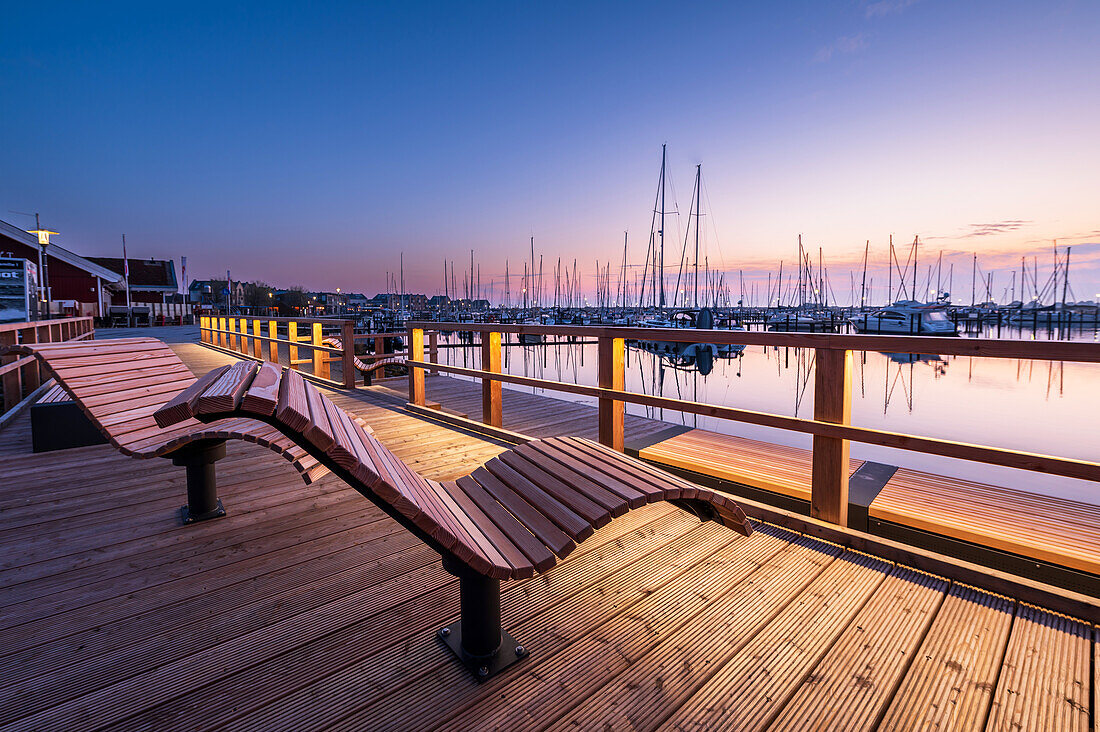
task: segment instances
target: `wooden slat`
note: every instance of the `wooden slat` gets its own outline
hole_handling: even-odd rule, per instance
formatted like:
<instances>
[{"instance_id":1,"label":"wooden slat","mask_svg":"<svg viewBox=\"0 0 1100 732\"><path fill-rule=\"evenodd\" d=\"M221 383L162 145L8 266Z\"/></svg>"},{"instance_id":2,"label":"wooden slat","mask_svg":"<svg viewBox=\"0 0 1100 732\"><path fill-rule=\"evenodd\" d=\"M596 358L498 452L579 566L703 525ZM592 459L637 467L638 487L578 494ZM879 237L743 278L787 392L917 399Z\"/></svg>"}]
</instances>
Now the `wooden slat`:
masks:
<instances>
[{"instance_id":1,"label":"wooden slat","mask_svg":"<svg viewBox=\"0 0 1100 732\"><path fill-rule=\"evenodd\" d=\"M193 417L199 397L213 384L217 381L230 369L231 365L226 365L206 373L191 385L172 398L154 413L154 418L158 426L163 428Z\"/></svg>"},{"instance_id":2,"label":"wooden slat","mask_svg":"<svg viewBox=\"0 0 1100 732\"><path fill-rule=\"evenodd\" d=\"M455 505L467 516L469 520L501 554L512 568L511 578L520 579L534 575L535 568L530 559L496 525L478 506L467 493L454 481L439 484L441 489L446 492ZM546 552L552 563L554 557Z\"/></svg>"},{"instance_id":3,"label":"wooden slat","mask_svg":"<svg viewBox=\"0 0 1100 732\"><path fill-rule=\"evenodd\" d=\"M900 567L885 579L866 606L856 616L823 659L802 681L769 729L797 731L808 729L872 729L891 700L895 689L912 661L927 629L938 611L947 587L944 580Z\"/></svg>"},{"instance_id":4,"label":"wooden slat","mask_svg":"<svg viewBox=\"0 0 1100 732\"><path fill-rule=\"evenodd\" d=\"M213 414L231 411L237 408L255 373L256 363L249 361L238 361L205 391L199 397L197 404L197 412L201 414Z\"/></svg>"},{"instance_id":5,"label":"wooden slat","mask_svg":"<svg viewBox=\"0 0 1100 732\"><path fill-rule=\"evenodd\" d=\"M593 528L589 522L534 483L507 465L498 457L486 462L485 468L519 495L529 504L552 521L575 541L579 542L591 535Z\"/></svg>"},{"instance_id":6,"label":"wooden slat","mask_svg":"<svg viewBox=\"0 0 1100 732\"><path fill-rule=\"evenodd\" d=\"M303 381L305 400L308 407L309 420L302 431L303 436L319 449L326 452L332 448L335 443L335 439L327 412L324 406L323 397L317 388L311 383Z\"/></svg>"},{"instance_id":7,"label":"wooden slat","mask_svg":"<svg viewBox=\"0 0 1100 732\"><path fill-rule=\"evenodd\" d=\"M511 488L483 467L474 471L470 476L490 495L509 511L513 515L550 550L559 557L563 558L576 547L573 540L550 520L521 497Z\"/></svg>"},{"instance_id":8,"label":"wooden slat","mask_svg":"<svg viewBox=\"0 0 1100 732\"><path fill-rule=\"evenodd\" d=\"M500 460L556 499L596 528L606 525L611 519L611 514L608 509L565 483L553 474L545 470L536 463L514 452L508 451L499 456Z\"/></svg>"},{"instance_id":9,"label":"wooden slat","mask_svg":"<svg viewBox=\"0 0 1100 732\"><path fill-rule=\"evenodd\" d=\"M243 410L266 416L273 415L278 404L281 382L282 369L276 364L264 361L260 366L242 401Z\"/></svg>"},{"instance_id":10,"label":"wooden slat","mask_svg":"<svg viewBox=\"0 0 1100 732\"><path fill-rule=\"evenodd\" d=\"M622 515L631 507L620 493L598 484L583 474L574 470L563 462L556 460L538 449L539 445L538 440L533 442L517 446L513 451L557 478L592 501L598 504L615 516ZM638 507L645 504L641 494L607 476L606 482L602 478L600 482L615 483L617 489L636 494ZM568 456L562 455L563 460L568 460Z\"/></svg>"},{"instance_id":11,"label":"wooden slat","mask_svg":"<svg viewBox=\"0 0 1100 732\"><path fill-rule=\"evenodd\" d=\"M309 423L309 408L306 393L306 381L298 372L288 370L284 375L280 387L279 401L275 414L277 419L296 432L302 432Z\"/></svg>"},{"instance_id":12,"label":"wooden slat","mask_svg":"<svg viewBox=\"0 0 1100 732\"><path fill-rule=\"evenodd\" d=\"M538 572L545 572L556 564L557 559L551 550L495 499L476 481L471 476L463 476L456 481L456 485L524 555Z\"/></svg>"}]
</instances>

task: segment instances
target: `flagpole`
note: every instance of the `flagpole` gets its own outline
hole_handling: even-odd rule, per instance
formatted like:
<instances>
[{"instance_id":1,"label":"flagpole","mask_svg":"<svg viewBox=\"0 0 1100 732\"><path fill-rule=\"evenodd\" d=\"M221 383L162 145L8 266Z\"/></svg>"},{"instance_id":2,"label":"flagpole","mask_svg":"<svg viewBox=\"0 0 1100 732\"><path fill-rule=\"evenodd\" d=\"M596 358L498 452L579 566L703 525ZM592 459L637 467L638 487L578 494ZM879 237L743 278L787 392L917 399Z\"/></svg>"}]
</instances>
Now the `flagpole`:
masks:
<instances>
[{"instance_id":1,"label":"flagpole","mask_svg":"<svg viewBox=\"0 0 1100 732\"><path fill-rule=\"evenodd\" d=\"M128 310L132 307L129 277L129 270L126 249L126 245L125 234L122 235L123 255L124 279L126 288L127 306Z\"/></svg>"}]
</instances>

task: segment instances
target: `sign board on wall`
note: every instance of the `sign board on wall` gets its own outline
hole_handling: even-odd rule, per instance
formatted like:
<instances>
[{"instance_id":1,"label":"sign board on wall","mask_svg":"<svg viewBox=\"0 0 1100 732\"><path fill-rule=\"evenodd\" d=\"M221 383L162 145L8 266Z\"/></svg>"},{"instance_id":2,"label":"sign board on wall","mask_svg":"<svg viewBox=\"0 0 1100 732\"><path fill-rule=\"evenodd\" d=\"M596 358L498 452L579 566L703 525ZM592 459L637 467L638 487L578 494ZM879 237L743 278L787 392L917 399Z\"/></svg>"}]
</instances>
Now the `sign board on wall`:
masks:
<instances>
[{"instance_id":1,"label":"sign board on wall","mask_svg":"<svg viewBox=\"0 0 1100 732\"><path fill-rule=\"evenodd\" d=\"M25 259L7 257L0 257L0 322L24 322L37 320L37 265Z\"/></svg>"}]
</instances>

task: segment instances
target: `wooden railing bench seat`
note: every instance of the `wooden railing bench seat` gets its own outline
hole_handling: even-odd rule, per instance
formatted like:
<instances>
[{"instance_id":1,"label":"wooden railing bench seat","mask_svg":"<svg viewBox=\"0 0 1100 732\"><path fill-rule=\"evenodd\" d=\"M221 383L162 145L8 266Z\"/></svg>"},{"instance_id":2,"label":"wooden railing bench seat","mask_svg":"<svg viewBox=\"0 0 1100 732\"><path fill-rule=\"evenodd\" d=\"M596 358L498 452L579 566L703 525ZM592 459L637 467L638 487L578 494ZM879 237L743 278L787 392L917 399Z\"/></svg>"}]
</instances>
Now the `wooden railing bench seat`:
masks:
<instances>
[{"instance_id":1,"label":"wooden railing bench seat","mask_svg":"<svg viewBox=\"0 0 1100 732\"><path fill-rule=\"evenodd\" d=\"M460 578L461 622L440 630L440 637L479 678L484 678L520 659L527 652L500 628L500 582L548 571L598 528L631 509L666 499L704 519L711 519L747 535L753 530L743 512L729 497L691 483L631 457L586 440L570 438L538 439L507 451L457 481L442 483L421 477L299 373L269 362L241 361L206 374L155 412L154 420L165 429L189 420L257 419L266 422L309 453L441 555L445 569Z\"/></svg>"},{"instance_id":2,"label":"wooden railing bench seat","mask_svg":"<svg viewBox=\"0 0 1100 732\"><path fill-rule=\"evenodd\" d=\"M848 527L926 546L962 559L1000 566L1007 560L993 551L1021 558L1010 569L1053 582L1048 573L1060 567L1100 577L1100 506L1006 487L890 466L872 492L862 497L854 489L850 495ZM742 486L747 497L756 499L753 490L770 493L766 501L776 506L789 499L793 504L780 507L805 513L811 494L812 451L698 429L694 429L637 450L640 458L694 475L706 476ZM889 467L854 459L850 461L852 485L863 466ZM1045 568L1026 572L1026 559L1044 563ZM1075 590L1093 592L1067 574L1067 580ZM948 546L939 537L961 543ZM1024 521L1021 516L1043 517Z\"/></svg>"},{"instance_id":3,"label":"wooden railing bench seat","mask_svg":"<svg viewBox=\"0 0 1100 732\"><path fill-rule=\"evenodd\" d=\"M365 361L353 354L353 362L355 369L359 371L368 387L375 372L384 373L385 368L391 366L406 367L406 359L404 355L396 355L389 357L378 358L370 362ZM323 339L323 344L329 347L342 350L344 346L341 339L333 337ZM337 362L342 359L332 359Z\"/></svg>"},{"instance_id":4,"label":"wooden railing bench seat","mask_svg":"<svg viewBox=\"0 0 1100 732\"><path fill-rule=\"evenodd\" d=\"M56 383L31 406L30 411L32 450L36 453L103 444L107 444L107 439L84 413L62 386Z\"/></svg>"},{"instance_id":5,"label":"wooden railing bench seat","mask_svg":"<svg viewBox=\"0 0 1100 732\"><path fill-rule=\"evenodd\" d=\"M226 440L234 439L255 443L273 450L291 463L307 484L328 473L327 467L272 427L254 419L228 419L204 423L196 420L183 420L167 430L159 428L153 417L155 411L197 381L190 371L166 344L154 338L140 337L99 341L13 345L0 348L0 352L35 356L54 376L62 390L104 438L125 455L141 459L165 457L187 469L188 503L183 512L185 522L224 515L224 509L217 500L214 464L224 453ZM51 391L52 403L39 408L54 409L65 404Z\"/></svg>"}]
</instances>

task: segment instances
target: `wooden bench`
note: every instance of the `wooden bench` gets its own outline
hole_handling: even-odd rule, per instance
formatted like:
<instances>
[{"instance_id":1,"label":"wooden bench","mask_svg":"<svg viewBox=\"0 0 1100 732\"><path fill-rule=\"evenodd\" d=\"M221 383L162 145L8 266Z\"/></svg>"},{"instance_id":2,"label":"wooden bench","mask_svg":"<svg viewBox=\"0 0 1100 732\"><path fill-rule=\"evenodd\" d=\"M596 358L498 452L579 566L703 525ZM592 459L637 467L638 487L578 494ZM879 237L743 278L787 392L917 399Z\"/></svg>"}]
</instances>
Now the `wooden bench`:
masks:
<instances>
[{"instance_id":1,"label":"wooden bench","mask_svg":"<svg viewBox=\"0 0 1100 732\"><path fill-rule=\"evenodd\" d=\"M144 459L162 456L187 469L188 504L181 510L185 524L226 514L217 496L214 463L225 455L225 440L238 439L266 446L292 463L307 484L328 473L326 466L272 427L252 419L233 419L204 423L192 419L176 424L170 431L159 428L152 414L169 400L196 382L194 376L166 344L151 337L110 340L4 346L0 352L34 355L53 373L58 385L108 441L127 456ZM51 393L52 400L62 398Z\"/></svg>"},{"instance_id":2,"label":"wooden bench","mask_svg":"<svg viewBox=\"0 0 1100 732\"><path fill-rule=\"evenodd\" d=\"M36 453L102 444L106 444L107 440L99 430L87 417L62 386L56 384L31 406L30 413L32 444L32 451Z\"/></svg>"},{"instance_id":3,"label":"wooden bench","mask_svg":"<svg viewBox=\"0 0 1100 732\"><path fill-rule=\"evenodd\" d=\"M1100 506L997 485L852 459L850 467L848 526L974 562L1095 595L1100 582ZM737 484L729 490L791 511L808 512L812 459L812 451L696 429L639 448L638 457L697 476L706 476ZM1021 513L1041 518L1023 521Z\"/></svg>"},{"instance_id":4,"label":"wooden bench","mask_svg":"<svg viewBox=\"0 0 1100 732\"><path fill-rule=\"evenodd\" d=\"M406 367L404 356L395 356L378 359L368 363L353 354L353 362L355 367L363 376L365 384L370 386L373 374L377 371L384 373L384 368L388 366L397 366ZM331 348L343 349L342 339L332 337L323 338L322 344Z\"/></svg>"},{"instance_id":5,"label":"wooden bench","mask_svg":"<svg viewBox=\"0 0 1100 732\"><path fill-rule=\"evenodd\" d=\"M532 441L507 451L457 481L440 483L418 475L298 373L267 362L243 361L211 371L155 412L156 423L166 428L189 420L261 419L279 430L440 554L445 568L460 579L461 622L440 631L440 638L482 679L520 659L527 652L500 628L500 582L547 571L597 529L628 510L659 500L668 500L704 519L712 519L748 536L752 529L742 510L726 496L701 487L598 444L581 439L561 438Z\"/></svg>"}]
</instances>

